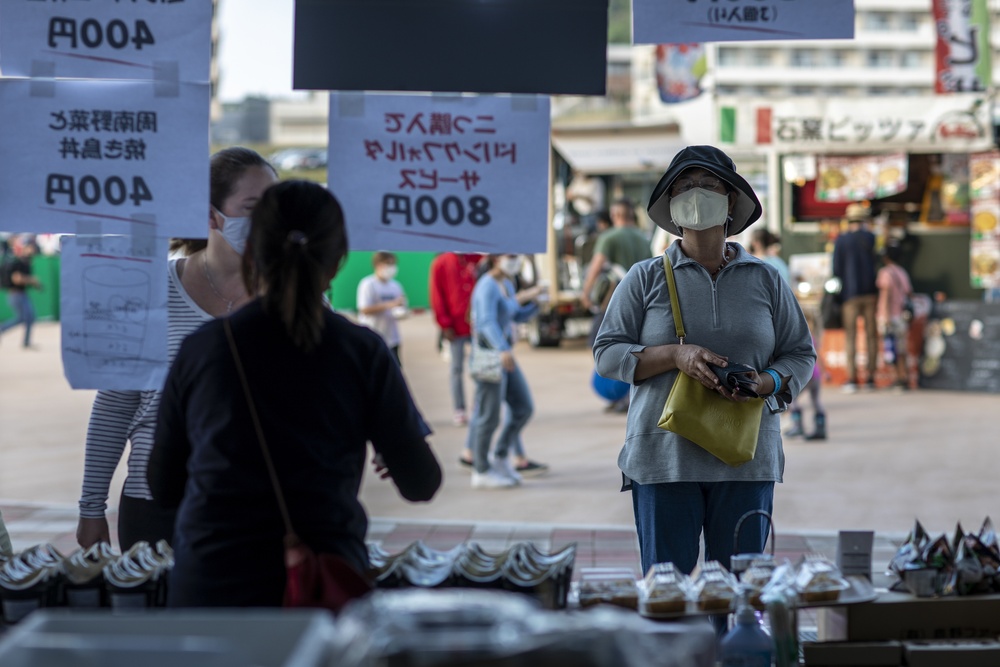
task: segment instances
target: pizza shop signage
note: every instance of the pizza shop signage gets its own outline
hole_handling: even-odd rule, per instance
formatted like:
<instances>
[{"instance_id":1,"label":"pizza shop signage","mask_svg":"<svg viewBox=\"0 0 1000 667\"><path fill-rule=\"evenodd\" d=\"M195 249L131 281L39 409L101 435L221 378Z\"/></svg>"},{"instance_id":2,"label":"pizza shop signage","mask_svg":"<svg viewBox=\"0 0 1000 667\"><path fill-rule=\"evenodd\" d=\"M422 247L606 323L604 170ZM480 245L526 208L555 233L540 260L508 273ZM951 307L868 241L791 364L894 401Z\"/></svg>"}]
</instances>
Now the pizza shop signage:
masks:
<instances>
[{"instance_id":1,"label":"pizza shop signage","mask_svg":"<svg viewBox=\"0 0 1000 667\"><path fill-rule=\"evenodd\" d=\"M785 151L841 153L845 152L889 150L940 152L956 151L969 152L989 149L993 142L989 103L982 98L971 95L954 95L945 98L905 97L874 100L849 99L827 100L799 100L757 105L720 102L721 140L745 146L772 147Z\"/></svg>"}]
</instances>

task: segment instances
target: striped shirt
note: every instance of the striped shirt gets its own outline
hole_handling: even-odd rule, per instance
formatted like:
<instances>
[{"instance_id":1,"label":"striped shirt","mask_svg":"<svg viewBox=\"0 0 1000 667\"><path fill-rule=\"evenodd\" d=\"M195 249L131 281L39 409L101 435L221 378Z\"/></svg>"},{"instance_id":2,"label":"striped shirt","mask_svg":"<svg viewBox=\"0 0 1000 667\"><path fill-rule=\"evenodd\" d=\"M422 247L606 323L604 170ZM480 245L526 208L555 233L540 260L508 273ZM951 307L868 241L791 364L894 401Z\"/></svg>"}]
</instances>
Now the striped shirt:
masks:
<instances>
[{"instance_id":1,"label":"striped shirt","mask_svg":"<svg viewBox=\"0 0 1000 667\"><path fill-rule=\"evenodd\" d=\"M146 480L147 464L153 444L161 391L99 391L95 399L87 431L83 487L79 505L81 518L103 518L106 510L111 480L124 452L126 441L131 445L128 460L128 472L123 489L124 495L139 499L152 499ZM177 258L168 262L168 363L172 363L183 339L212 318L185 292L177 272Z\"/></svg>"}]
</instances>

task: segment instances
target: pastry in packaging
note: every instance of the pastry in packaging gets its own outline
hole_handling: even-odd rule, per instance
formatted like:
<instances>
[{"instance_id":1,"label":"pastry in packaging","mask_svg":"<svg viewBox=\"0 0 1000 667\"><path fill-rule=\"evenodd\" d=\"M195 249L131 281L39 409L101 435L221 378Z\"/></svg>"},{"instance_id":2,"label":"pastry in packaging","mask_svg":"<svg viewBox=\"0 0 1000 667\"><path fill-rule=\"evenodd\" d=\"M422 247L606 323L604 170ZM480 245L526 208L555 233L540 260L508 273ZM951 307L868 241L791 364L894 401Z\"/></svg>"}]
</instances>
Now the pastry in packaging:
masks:
<instances>
[{"instance_id":1,"label":"pastry in packaging","mask_svg":"<svg viewBox=\"0 0 1000 667\"><path fill-rule=\"evenodd\" d=\"M624 568L591 568L581 570L581 576L579 584L579 602L581 607L587 607L602 603L611 604L617 606L634 610L638 608L638 587L634 572L630 569Z\"/></svg>"},{"instance_id":2,"label":"pastry in packaging","mask_svg":"<svg viewBox=\"0 0 1000 667\"><path fill-rule=\"evenodd\" d=\"M640 599L640 612L653 615L683 613L686 609L690 588L690 581L688 577L677 569L672 562L654 564L648 571L643 583Z\"/></svg>"},{"instance_id":3,"label":"pastry in packaging","mask_svg":"<svg viewBox=\"0 0 1000 667\"><path fill-rule=\"evenodd\" d=\"M763 610L765 605L761 599L761 594L764 588L770 582L776 566L773 560L767 561L755 562L743 573L740 580L743 587L746 592L749 603L755 608L759 610Z\"/></svg>"},{"instance_id":4,"label":"pastry in packaging","mask_svg":"<svg viewBox=\"0 0 1000 667\"><path fill-rule=\"evenodd\" d=\"M850 588L850 584L843 576L838 567L823 555L815 554L806 554L799 565L795 580L795 585L801 599L806 603L835 601L839 599L841 592Z\"/></svg>"},{"instance_id":5,"label":"pastry in packaging","mask_svg":"<svg viewBox=\"0 0 1000 667\"><path fill-rule=\"evenodd\" d=\"M737 584L735 578L717 561L708 561L701 568L692 586L692 596L695 600L698 611L728 611L733 605L737 592Z\"/></svg>"}]
</instances>

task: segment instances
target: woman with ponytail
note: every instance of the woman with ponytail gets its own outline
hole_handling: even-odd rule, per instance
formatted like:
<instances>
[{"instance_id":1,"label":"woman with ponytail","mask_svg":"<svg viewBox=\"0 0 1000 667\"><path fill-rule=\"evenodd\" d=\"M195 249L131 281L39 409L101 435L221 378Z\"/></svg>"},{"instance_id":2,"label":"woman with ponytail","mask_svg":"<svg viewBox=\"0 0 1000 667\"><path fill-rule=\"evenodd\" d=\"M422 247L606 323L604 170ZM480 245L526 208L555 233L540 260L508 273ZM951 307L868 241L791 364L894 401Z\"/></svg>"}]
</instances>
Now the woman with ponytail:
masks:
<instances>
[{"instance_id":1,"label":"woman with ponytail","mask_svg":"<svg viewBox=\"0 0 1000 667\"><path fill-rule=\"evenodd\" d=\"M365 541L367 518L358 498L368 442L372 442L376 471L392 479L402 496L411 501L429 501L441 484L441 469L425 438L430 432L415 405L393 356L378 334L328 310L322 295L347 255L348 245L342 210L335 197L317 183L288 180L268 188L253 212L242 268L246 289L256 298L233 316L207 324L183 342L165 385L148 479L155 500L166 507L178 507L174 549L176 564L171 574L168 606L281 606L285 585L284 524L245 391L249 392L295 534L315 552L338 555L362 573L369 566ZM227 323L246 378L243 385L226 330Z\"/></svg>"}]
</instances>

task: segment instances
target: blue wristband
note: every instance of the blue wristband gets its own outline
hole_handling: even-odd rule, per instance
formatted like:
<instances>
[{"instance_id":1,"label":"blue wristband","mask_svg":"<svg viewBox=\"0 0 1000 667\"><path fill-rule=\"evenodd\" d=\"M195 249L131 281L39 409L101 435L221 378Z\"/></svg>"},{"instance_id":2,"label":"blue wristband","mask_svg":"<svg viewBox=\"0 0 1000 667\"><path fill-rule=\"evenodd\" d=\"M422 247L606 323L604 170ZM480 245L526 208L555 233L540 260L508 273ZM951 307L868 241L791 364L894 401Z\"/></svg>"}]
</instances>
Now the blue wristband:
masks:
<instances>
[{"instance_id":1,"label":"blue wristband","mask_svg":"<svg viewBox=\"0 0 1000 667\"><path fill-rule=\"evenodd\" d=\"M774 388L770 395L775 395L780 391L781 387L781 379L779 375L775 370L771 369L765 369L763 372L771 375L774 381Z\"/></svg>"}]
</instances>

